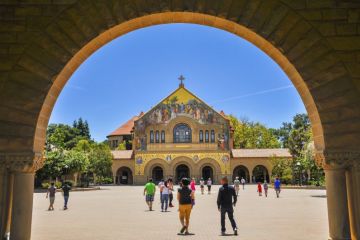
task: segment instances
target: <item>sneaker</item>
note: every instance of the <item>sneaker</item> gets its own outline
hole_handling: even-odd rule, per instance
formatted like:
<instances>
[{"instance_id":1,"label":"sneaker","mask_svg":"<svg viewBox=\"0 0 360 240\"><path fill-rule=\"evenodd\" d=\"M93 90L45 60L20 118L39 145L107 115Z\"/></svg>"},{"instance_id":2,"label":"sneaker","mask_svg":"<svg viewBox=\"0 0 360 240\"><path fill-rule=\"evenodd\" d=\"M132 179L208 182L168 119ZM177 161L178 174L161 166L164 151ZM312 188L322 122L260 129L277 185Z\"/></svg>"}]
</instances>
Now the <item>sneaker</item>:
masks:
<instances>
[{"instance_id":1,"label":"sneaker","mask_svg":"<svg viewBox=\"0 0 360 240\"><path fill-rule=\"evenodd\" d=\"M238 235L237 230L237 228L235 228L234 231L234 235L237 236Z\"/></svg>"},{"instance_id":2,"label":"sneaker","mask_svg":"<svg viewBox=\"0 0 360 240\"><path fill-rule=\"evenodd\" d=\"M183 226L180 231L181 234L184 233L185 229L186 231L186 226Z\"/></svg>"},{"instance_id":3,"label":"sneaker","mask_svg":"<svg viewBox=\"0 0 360 240\"><path fill-rule=\"evenodd\" d=\"M225 231L222 231L221 234L221 236L226 236L226 235Z\"/></svg>"}]
</instances>

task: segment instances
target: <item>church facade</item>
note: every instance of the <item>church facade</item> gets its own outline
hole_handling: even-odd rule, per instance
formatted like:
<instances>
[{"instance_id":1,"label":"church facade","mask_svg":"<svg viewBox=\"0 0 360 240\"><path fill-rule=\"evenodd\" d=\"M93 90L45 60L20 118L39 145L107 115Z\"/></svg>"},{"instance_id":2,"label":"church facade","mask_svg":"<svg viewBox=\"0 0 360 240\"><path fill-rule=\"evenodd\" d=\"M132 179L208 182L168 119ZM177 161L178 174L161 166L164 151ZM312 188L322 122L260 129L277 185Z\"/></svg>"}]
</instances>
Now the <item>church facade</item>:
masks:
<instances>
[{"instance_id":1,"label":"church facade","mask_svg":"<svg viewBox=\"0 0 360 240\"><path fill-rule=\"evenodd\" d=\"M115 184L144 184L150 177L156 182L171 176L177 183L182 177L193 177L198 180L202 178L206 179L210 178L217 184L223 176L228 176L231 180L237 176L245 178L247 182L270 181L272 168L270 159L275 156L279 158L291 158L288 149L233 149L233 133L230 122L224 112L217 112L191 92L181 83L178 88L149 111L134 117L107 136L109 144L112 149L113 159L112 170ZM116 150L117 146L124 141L126 150Z\"/></svg>"}]
</instances>

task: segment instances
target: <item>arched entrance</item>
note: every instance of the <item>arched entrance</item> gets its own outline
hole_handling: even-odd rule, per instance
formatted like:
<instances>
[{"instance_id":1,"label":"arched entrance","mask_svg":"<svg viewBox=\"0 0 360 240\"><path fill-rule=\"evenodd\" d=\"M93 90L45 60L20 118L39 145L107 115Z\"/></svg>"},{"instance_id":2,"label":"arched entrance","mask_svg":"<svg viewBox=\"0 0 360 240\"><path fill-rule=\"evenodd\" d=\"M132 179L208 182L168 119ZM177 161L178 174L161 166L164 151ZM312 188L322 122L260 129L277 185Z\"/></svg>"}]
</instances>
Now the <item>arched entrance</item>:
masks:
<instances>
[{"instance_id":1,"label":"arched entrance","mask_svg":"<svg viewBox=\"0 0 360 240\"><path fill-rule=\"evenodd\" d=\"M190 170L188 166L184 164L181 164L177 166L175 170L175 177L177 184L182 178L186 177L184 178L189 178L190 176Z\"/></svg>"},{"instance_id":2,"label":"arched entrance","mask_svg":"<svg viewBox=\"0 0 360 240\"><path fill-rule=\"evenodd\" d=\"M233 174L233 180L237 177L239 177L239 179L244 178L249 184L250 180L250 176L249 171L246 166L241 165L239 166L238 166L234 169Z\"/></svg>"},{"instance_id":3,"label":"arched entrance","mask_svg":"<svg viewBox=\"0 0 360 240\"><path fill-rule=\"evenodd\" d=\"M260 182L262 183L266 180L268 183L270 179L268 171L266 167L262 165L257 165L253 170L252 179L253 177L252 181L258 183L256 182Z\"/></svg>"},{"instance_id":4,"label":"arched entrance","mask_svg":"<svg viewBox=\"0 0 360 240\"><path fill-rule=\"evenodd\" d=\"M127 167L122 167L117 170L116 179L116 184L122 184L124 185L133 184L133 177L131 169Z\"/></svg>"},{"instance_id":5,"label":"arched entrance","mask_svg":"<svg viewBox=\"0 0 360 240\"><path fill-rule=\"evenodd\" d=\"M159 166L155 166L152 170L152 176L151 174L153 181L153 182L157 183L161 181L163 178L164 180L164 173L163 168Z\"/></svg>"},{"instance_id":6,"label":"arched entrance","mask_svg":"<svg viewBox=\"0 0 360 240\"><path fill-rule=\"evenodd\" d=\"M205 180L209 178L210 178L214 181L215 180L214 177L214 172L212 167L210 166L204 166L201 171L202 175L202 178Z\"/></svg>"},{"instance_id":7,"label":"arched entrance","mask_svg":"<svg viewBox=\"0 0 360 240\"><path fill-rule=\"evenodd\" d=\"M359 202L359 181L352 181L359 177L358 162L360 154L360 140L358 136L360 128L359 94L358 62L354 56L358 50L358 34L347 36L340 31L327 35L327 24L335 24L337 19L315 19L309 15L316 4L293 3L275 0L273 1L253 1L258 5L242 5L241 1L209 1L206 6L198 1L177 1L175 5L172 1L162 1L161 4L143 1L139 4L121 3L109 5L102 1L98 1L103 11L96 11L97 6L91 2L73 2L64 8L51 8L38 14L41 24L34 24L33 30L37 34L23 34L21 27L18 34L24 37L17 45L21 51L5 51L2 70L6 76L6 84L0 89L2 106L0 112L2 117L0 138L2 159L6 159L8 165L20 172L16 161L20 160L26 163L22 173L17 174L14 182L20 182L11 189L1 189L1 195L10 196L11 191L15 192L13 198L13 216L11 217L12 235L21 239L29 239L31 226L31 204L21 205L19 199L32 199L32 191L18 191L16 187L24 188L27 182L33 180L33 176L29 175L29 170L33 172L43 164L42 154L46 135L45 133L51 111L63 87L71 75L84 60L99 48L114 38L139 28L162 23L189 22L207 25L229 31L248 40L264 51L278 63L293 82L304 102L311 119L318 160L330 170L326 175L328 184L327 188L332 195L328 195L330 230L330 238L349 238L348 223L336 224L338 220L351 218L353 234L357 236L360 215L354 203ZM85 22L81 24L68 24L66 34L44 31L81 19ZM326 5L330 11L351 13L352 4L344 5L340 10L335 3ZM13 36L14 27L6 27L4 33ZM11 11L24 5L17 3L7 7ZM13 41L4 44L4 49L11 49ZM95 16L100 23L95 25L91 22ZM20 82L25 79L28 87L24 88ZM50 14L55 17L41 18L43 14ZM349 20L356 21L353 14L349 14ZM78 13L80 7L90 10ZM37 18L29 18L29 23L33 23ZM79 27L86 33L79 35ZM5 172L3 178L10 179ZM289 27L291 22L295 27Z\"/></svg>"}]
</instances>

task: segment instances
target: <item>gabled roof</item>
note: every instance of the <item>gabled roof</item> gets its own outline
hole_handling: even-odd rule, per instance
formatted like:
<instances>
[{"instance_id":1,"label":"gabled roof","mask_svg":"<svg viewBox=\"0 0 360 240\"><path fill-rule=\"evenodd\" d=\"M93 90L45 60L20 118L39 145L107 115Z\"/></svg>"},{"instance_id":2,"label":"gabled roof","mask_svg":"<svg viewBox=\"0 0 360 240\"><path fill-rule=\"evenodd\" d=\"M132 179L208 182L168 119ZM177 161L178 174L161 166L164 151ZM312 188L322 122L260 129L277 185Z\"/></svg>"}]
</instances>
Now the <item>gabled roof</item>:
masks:
<instances>
[{"instance_id":1,"label":"gabled roof","mask_svg":"<svg viewBox=\"0 0 360 240\"><path fill-rule=\"evenodd\" d=\"M277 148L273 149L232 149L232 156L235 158L240 158L244 157L251 158L270 157L274 156L278 157L282 157L291 158L292 156L287 148Z\"/></svg>"},{"instance_id":2,"label":"gabled roof","mask_svg":"<svg viewBox=\"0 0 360 240\"><path fill-rule=\"evenodd\" d=\"M129 120L114 131L107 136L107 137L112 136L126 135L130 135L132 130L134 126L134 122L140 117L138 116L134 116Z\"/></svg>"},{"instance_id":3,"label":"gabled roof","mask_svg":"<svg viewBox=\"0 0 360 240\"><path fill-rule=\"evenodd\" d=\"M131 159L133 155L133 150L115 150L111 151L112 154L113 155L113 159Z\"/></svg>"},{"instance_id":4,"label":"gabled roof","mask_svg":"<svg viewBox=\"0 0 360 240\"><path fill-rule=\"evenodd\" d=\"M137 119L136 121L149 113L154 109L160 104L162 103L166 104L169 101L174 97L177 97L179 103L183 103L185 104L190 100L195 99L198 101L203 103L208 107L218 114L218 115L227 120L229 120L228 118L222 110L221 113L217 111L210 106L204 101L191 92L186 88L185 88L184 84L180 84L179 87L158 103L148 111Z\"/></svg>"}]
</instances>

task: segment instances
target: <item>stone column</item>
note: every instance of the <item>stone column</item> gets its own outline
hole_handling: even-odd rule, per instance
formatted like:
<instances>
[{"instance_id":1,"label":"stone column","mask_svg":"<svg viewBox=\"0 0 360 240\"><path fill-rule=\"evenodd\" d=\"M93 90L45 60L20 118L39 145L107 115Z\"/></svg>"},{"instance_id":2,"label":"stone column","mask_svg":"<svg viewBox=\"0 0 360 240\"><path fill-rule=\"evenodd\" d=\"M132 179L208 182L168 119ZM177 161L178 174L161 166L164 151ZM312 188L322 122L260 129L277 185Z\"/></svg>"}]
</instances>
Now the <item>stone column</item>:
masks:
<instances>
[{"instance_id":1,"label":"stone column","mask_svg":"<svg viewBox=\"0 0 360 240\"><path fill-rule=\"evenodd\" d=\"M329 225L329 236L331 240L351 240L350 231L349 216L347 196L346 174L346 170L348 166L348 162L346 158L346 154L344 152L334 151L320 151L322 152L317 152L315 156L318 163L322 165L325 171L325 175L327 198L328 217Z\"/></svg>"},{"instance_id":2,"label":"stone column","mask_svg":"<svg viewBox=\"0 0 360 240\"><path fill-rule=\"evenodd\" d=\"M329 168L325 170L327 197L329 228L330 239L335 240L344 240L346 239L351 240L350 235L349 220L347 199L345 169L329 169Z\"/></svg>"},{"instance_id":3,"label":"stone column","mask_svg":"<svg viewBox=\"0 0 360 240\"><path fill-rule=\"evenodd\" d=\"M346 173L347 195L348 199L349 213L350 223L351 235L351 239L360 239L360 153L358 160L354 160Z\"/></svg>"},{"instance_id":4,"label":"stone column","mask_svg":"<svg viewBox=\"0 0 360 240\"><path fill-rule=\"evenodd\" d=\"M1 167L0 170L0 207L1 205L0 212L0 239L2 239L8 231L9 229L9 224L11 204L10 205L11 201L12 186L11 177L7 168L5 167Z\"/></svg>"},{"instance_id":5,"label":"stone column","mask_svg":"<svg viewBox=\"0 0 360 240\"><path fill-rule=\"evenodd\" d=\"M10 232L11 239L29 240L31 236L31 229L32 213L33 203L34 181L34 172L15 172L14 175L13 197L12 218Z\"/></svg>"},{"instance_id":6,"label":"stone column","mask_svg":"<svg viewBox=\"0 0 360 240\"><path fill-rule=\"evenodd\" d=\"M9 167L9 170L13 179L12 190L12 200L10 201L11 217L7 220L11 219L10 228L10 238L16 240L30 240L31 234L31 227L33 202L34 180L34 172L41 167L44 160L41 153L28 152L22 153L10 153L6 154L6 162Z\"/></svg>"}]
</instances>

